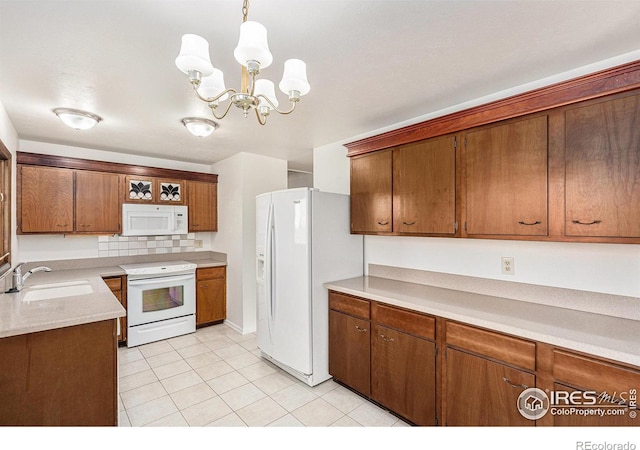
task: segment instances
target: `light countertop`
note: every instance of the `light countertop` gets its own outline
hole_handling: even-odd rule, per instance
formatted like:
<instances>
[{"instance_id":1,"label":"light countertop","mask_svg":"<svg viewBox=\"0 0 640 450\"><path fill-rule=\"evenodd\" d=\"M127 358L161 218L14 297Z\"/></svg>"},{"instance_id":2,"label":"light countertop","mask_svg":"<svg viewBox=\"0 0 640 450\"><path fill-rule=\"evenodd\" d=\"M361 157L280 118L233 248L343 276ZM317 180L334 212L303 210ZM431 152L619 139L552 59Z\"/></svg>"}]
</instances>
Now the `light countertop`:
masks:
<instances>
[{"instance_id":1,"label":"light countertop","mask_svg":"<svg viewBox=\"0 0 640 450\"><path fill-rule=\"evenodd\" d=\"M82 268L82 260L70 260L51 265L52 272L36 272L26 280L24 288L18 293L0 293L0 338L107 320L126 316L126 311L101 278L106 277L126 275L124 271L117 265L96 266L90 263L85 264L92 267ZM87 280L92 288L93 293L44 300L26 301L22 299L29 291L29 287L35 285L80 280ZM204 258L188 260L187 261L196 263L198 268L226 266L227 262L216 258ZM104 261L108 264L114 261Z\"/></svg>"},{"instance_id":2,"label":"light countertop","mask_svg":"<svg viewBox=\"0 0 640 450\"><path fill-rule=\"evenodd\" d=\"M328 289L469 324L606 358L634 365L640 366L640 321L627 319L509 299L371 276L363 276L324 284Z\"/></svg>"}]
</instances>

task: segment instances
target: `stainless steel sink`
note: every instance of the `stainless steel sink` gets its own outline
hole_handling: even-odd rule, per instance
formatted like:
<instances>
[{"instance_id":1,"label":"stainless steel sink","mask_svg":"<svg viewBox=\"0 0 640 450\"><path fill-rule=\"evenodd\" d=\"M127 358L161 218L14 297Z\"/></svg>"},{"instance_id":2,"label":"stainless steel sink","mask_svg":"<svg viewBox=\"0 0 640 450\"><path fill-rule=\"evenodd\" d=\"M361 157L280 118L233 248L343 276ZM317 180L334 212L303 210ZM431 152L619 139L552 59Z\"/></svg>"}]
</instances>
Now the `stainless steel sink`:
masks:
<instances>
[{"instance_id":1,"label":"stainless steel sink","mask_svg":"<svg viewBox=\"0 0 640 450\"><path fill-rule=\"evenodd\" d=\"M72 281L35 285L29 287L24 289L24 293L22 297L22 301L31 301L46 300L65 297L69 297L93 293L93 289L88 280L76 280Z\"/></svg>"}]
</instances>

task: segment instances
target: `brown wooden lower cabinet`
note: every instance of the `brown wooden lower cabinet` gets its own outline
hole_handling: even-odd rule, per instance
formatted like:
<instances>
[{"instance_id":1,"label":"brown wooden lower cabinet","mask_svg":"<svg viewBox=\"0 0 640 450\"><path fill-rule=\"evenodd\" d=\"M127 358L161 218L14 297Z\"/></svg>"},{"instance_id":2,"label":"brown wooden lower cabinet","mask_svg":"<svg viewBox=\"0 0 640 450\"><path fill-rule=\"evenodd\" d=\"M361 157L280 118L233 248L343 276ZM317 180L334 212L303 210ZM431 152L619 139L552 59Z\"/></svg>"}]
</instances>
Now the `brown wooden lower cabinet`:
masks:
<instances>
[{"instance_id":1,"label":"brown wooden lower cabinet","mask_svg":"<svg viewBox=\"0 0 640 450\"><path fill-rule=\"evenodd\" d=\"M435 343L383 326L374 325L372 337L372 356L371 360L372 376L372 389L371 396L374 400L400 415L410 420L417 425L436 425L435 380Z\"/></svg>"},{"instance_id":2,"label":"brown wooden lower cabinet","mask_svg":"<svg viewBox=\"0 0 640 450\"><path fill-rule=\"evenodd\" d=\"M220 267L202 268L196 270L196 325L200 326L222 322L226 317L226 267Z\"/></svg>"},{"instance_id":3,"label":"brown wooden lower cabinet","mask_svg":"<svg viewBox=\"0 0 640 450\"><path fill-rule=\"evenodd\" d=\"M370 352L370 321L350 316L330 309L329 316L329 373L337 380L351 387L365 396L370 396L371 391Z\"/></svg>"},{"instance_id":4,"label":"brown wooden lower cabinet","mask_svg":"<svg viewBox=\"0 0 640 450\"><path fill-rule=\"evenodd\" d=\"M556 411L552 411L553 425L558 426L640 426L640 418L637 411L638 390L640 389L640 370L634 370L630 368L555 348L553 358L554 392L564 394L560 396L556 394ZM575 397L567 398L565 392L576 392ZM586 409L585 413L581 415L581 409ZM583 405L577 407L578 402Z\"/></svg>"},{"instance_id":5,"label":"brown wooden lower cabinet","mask_svg":"<svg viewBox=\"0 0 640 450\"><path fill-rule=\"evenodd\" d=\"M446 416L445 425L452 426L535 426L535 421L530 420L521 415L517 408L517 399L522 392L529 387L535 387L535 379L534 375L482 357L465 353L465 352L447 347L446 354Z\"/></svg>"},{"instance_id":6,"label":"brown wooden lower cabinet","mask_svg":"<svg viewBox=\"0 0 640 450\"><path fill-rule=\"evenodd\" d=\"M0 339L0 425L22 426L115 426L118 422L116 322L112 319L98 322L15 336Z\"/></svg>"},{"instance_id":7,"label":"brown wooden lower cabinet","mask_svg":"<svg viewBox=\"0 0 640 450\"><path fill-rule=\"evenodd\" d=\"M435 378L435 343L417 335L422 333L425 327L421 322L422 316L427 318L426 328L432 330L432 318L403 310L332 292L329 297L329 373L337 380L416 425L436 425ZM407 322L417 317L417 326L413 326Z\"/></svg>"},{"instance_id":8,"label":"brown wooden lower cabinet","mask_svg":"<svg viewBox=\"0 0 640 450\"><path fill-rule=\"evenodd\" d=\"M415 425L491 426L640 426L640 419L637 415L638 390L640 386L640 367L614 362L510 335L432 316L350 295L329 291L329 371L333 378ZM552 396L547 413L533 421L519 412L518 399L527 388L537 388ZM557 406L572 406L560 397L552 397L556 391L563 395L573 395L587 403L597 398L596 405L581 404L572 414L558 410ZM611 412L591 414L581 413L577 409L590 406ZM439 355L438 346L446 350Z\"/></svg>"}]
</instances>

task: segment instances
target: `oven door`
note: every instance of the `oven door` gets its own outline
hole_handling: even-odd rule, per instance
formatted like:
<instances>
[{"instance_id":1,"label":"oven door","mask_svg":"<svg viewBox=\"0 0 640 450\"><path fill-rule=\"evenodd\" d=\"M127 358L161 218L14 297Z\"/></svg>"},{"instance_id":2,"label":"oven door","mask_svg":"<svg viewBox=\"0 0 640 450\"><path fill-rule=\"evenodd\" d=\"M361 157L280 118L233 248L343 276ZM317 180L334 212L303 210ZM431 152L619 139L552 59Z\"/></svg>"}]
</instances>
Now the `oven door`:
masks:
<instances>
[{"instance_id":1,"label":"oven door","mask_svg":"<svg viewBox=\"0 0 640 450\"><path fill-rule=\"evenodd\" d=\"M195 314L195 274L128 280L127 313L128 326L135 326L163 320Z\"/></svg>"}]
</instances>

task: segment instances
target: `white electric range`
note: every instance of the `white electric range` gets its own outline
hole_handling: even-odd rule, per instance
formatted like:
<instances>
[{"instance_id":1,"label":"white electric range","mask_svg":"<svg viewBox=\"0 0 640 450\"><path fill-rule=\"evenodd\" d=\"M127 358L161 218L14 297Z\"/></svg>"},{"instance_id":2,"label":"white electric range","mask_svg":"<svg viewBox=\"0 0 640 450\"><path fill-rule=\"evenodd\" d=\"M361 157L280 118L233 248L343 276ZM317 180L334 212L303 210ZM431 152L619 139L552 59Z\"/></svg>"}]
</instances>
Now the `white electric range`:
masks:
<instances>
[{"instance_id":1,"label":"white electric range","mask_svg":"<svg viewBox=\"0 0 640 450\"><path fill-rule=\"evenodd\" d=\"M120 265L127 275L127 346L132 347L160 340L195 332L196 328L195 323L195 276L196 264L185 261L170 261Z\"/></svg>"}]
</instances>

